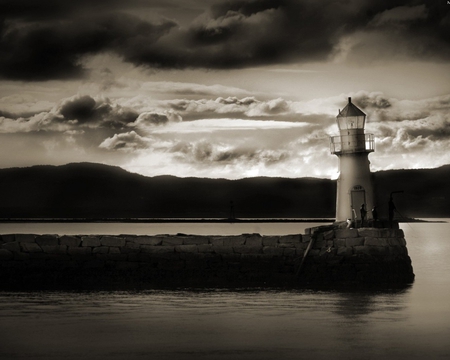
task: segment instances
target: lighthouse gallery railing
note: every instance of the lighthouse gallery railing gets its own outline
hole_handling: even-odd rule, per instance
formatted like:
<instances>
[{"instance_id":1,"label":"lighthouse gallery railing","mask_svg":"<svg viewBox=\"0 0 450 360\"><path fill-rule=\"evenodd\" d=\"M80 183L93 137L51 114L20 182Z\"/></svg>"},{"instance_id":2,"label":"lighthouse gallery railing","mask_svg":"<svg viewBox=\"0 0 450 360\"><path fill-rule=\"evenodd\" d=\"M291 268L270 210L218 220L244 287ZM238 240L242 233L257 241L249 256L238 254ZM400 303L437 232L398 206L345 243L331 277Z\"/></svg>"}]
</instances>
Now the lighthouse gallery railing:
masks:
<instances>
[{"instance_id":1,"label":"lighthouse gallery railing","mask_svg":"<svg viewBox=\"0 0 450 360\"><path fill-rule=\"evenodd\" d=\"M374 151L374 147L375 143L373 134L364 134L364 141L357 145L355 144L350 144L349 139L350 141L350 136L338 136L330 137L330 150L332 154L346 152L350 153L354 152L365 151L370 152Z\"/></svg>"}]
</instances>

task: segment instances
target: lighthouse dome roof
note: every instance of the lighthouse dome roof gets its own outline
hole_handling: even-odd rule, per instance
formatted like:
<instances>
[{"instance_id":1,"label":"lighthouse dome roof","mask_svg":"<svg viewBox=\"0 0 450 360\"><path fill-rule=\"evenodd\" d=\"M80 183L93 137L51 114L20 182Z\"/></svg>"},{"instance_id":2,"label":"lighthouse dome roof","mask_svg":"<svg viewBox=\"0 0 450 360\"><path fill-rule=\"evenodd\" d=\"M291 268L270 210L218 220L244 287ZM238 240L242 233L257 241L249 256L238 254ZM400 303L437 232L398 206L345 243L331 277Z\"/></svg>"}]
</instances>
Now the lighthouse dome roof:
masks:
<instances>
[{"instance_id":1,"label":"lighthouse dome roof","mask_svg":"<svg viewBox=\"0 0 450 360\"><path fill-rule=\"evenodd\" d=\"M367 115L363 112L356 106L351 102L351 98L349 96L348 101L349 101L345 108L341 111L339 111L339 113L337 117L350 117L365 116Z\"/></svg>"}]
</instances>

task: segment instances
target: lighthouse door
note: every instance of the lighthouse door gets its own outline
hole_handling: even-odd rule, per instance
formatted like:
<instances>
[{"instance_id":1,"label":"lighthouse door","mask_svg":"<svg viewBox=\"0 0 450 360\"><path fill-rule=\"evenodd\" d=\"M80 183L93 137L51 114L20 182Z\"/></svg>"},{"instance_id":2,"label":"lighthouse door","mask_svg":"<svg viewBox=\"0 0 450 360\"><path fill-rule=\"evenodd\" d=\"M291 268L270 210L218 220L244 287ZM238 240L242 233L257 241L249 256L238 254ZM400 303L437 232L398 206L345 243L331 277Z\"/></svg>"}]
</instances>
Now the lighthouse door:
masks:
<instances>
[{"instance_id":1,"label":"lighthouse door","mask_svg":"<svg viewBox=\"0 0 450 360\"><path fill-rule=\"evenodd\" d=\"M362 186L358 185L352 188L350 195L351 195L351 199L352 215L353 220L359 219L360 221L360 208L363 203L367 209L366 201L365 190Z\"/></svg>"}]
</instances>

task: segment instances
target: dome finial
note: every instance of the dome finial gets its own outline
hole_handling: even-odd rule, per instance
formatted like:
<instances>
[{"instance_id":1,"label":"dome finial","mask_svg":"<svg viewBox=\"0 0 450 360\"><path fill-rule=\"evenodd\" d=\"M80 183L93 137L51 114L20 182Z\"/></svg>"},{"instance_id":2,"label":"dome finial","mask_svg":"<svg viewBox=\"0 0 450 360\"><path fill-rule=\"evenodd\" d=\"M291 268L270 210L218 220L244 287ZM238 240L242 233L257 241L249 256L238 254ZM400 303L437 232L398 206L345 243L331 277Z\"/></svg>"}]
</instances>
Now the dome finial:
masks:
<instances>
[{"instance_id":1,"label":"dome finial","mask_svg":"<svg viewBox=\"0 0 450 360\"><path fill-rule=\"evenodd\" d=\"M348 97L348 102L351 103L351 97Z\"/></svg>"}]
</instances>

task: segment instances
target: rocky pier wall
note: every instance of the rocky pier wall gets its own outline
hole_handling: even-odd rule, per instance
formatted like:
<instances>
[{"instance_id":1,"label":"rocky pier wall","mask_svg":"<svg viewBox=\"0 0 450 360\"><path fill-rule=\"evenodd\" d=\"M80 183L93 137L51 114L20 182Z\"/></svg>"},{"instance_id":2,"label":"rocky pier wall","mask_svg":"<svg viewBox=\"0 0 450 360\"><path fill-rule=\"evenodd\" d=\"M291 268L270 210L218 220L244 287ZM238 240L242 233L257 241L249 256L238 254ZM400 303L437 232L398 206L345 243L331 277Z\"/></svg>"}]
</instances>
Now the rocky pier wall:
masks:
<instances>
[{"instance_id":1,"label":"rocky pier wall","mask_svg":"<svg viewBox=\"0 0 450 360\"><path fill-rule=\"evenodd\" d=\"M0 287L21 289L34 288L80 289L87 288L113 288L118 289L174 287L301 287L314 285L393 284L407 284L413 282L414 276L403 232L399 229L378 229L374 228L344 229L332 225L308 229L304 234L277 236L262 236L258 234L245 234L234 236L165 235L149 236L123 235L86 235L72 236L20 234L0 235Z\"/></svg>"}]
</instances>

